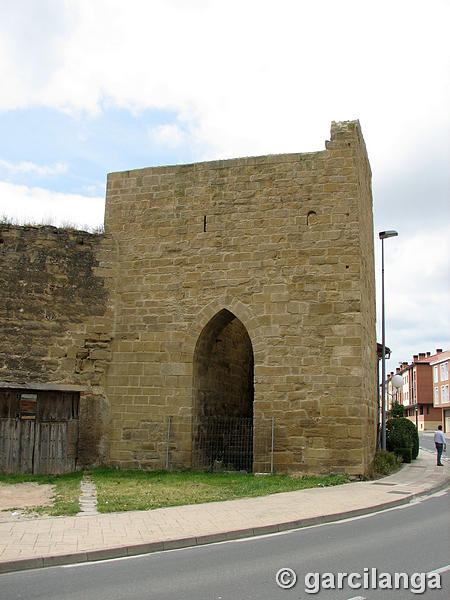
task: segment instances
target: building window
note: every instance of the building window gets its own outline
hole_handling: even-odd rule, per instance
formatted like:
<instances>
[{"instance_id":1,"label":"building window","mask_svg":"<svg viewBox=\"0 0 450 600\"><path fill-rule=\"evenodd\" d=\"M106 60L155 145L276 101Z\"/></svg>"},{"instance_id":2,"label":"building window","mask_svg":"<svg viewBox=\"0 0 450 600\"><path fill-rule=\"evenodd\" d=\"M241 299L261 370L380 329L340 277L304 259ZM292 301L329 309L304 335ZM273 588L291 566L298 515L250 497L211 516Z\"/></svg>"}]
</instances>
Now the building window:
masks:
<instances>
[{"instance_id":1,"label":"building window","mask_svg":"<svg viewBox=\"0 0 450 600\"><path fill-rule=\"evenodd\" d=\"M446 404L450 402L449 391L449 384L445 384L447 385L441 386L441 404Z\"/></svg>"},{"instance_id":2,"label":"building window","mask_svg":"<svg viewBox=\"0 0 450 600\"><path fill-rule=\"evenodd\" d=\"M448 379L448 361L446 362L441 364L440 367L440 380L443 381L449 380Z\"/></svg>"},{"instance_id":3,"label":"building window","mask_svg":"<svg viewBox=\"0 0 450 600\"><path fill-rule=\"evenodd\" d=\"M439 388L436 386L434 389L434 404L437 405L439 404Z\"/></svg>"},{"instance_id":4,"label":"building window","mask_svg":"<svg viewBox=\"0 0 450 600\"><path fill-rule=\"evenodd\" d=\"M435 383L439 380L438 373L438 367L436 364L433 369L433 382L435 382Z\"/></svg>"}]
</instances>

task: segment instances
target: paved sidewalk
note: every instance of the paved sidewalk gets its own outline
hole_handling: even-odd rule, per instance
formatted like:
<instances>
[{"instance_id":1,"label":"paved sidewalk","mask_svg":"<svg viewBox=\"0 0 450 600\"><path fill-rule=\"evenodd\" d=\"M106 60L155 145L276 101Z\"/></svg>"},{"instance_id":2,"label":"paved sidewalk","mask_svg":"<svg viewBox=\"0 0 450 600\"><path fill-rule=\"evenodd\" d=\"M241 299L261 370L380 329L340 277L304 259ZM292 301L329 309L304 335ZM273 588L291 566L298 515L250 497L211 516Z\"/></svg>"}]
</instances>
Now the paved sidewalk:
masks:
<instances>
[{"instance_id":1,"label":"paved sidewalk","mask_svg":"<svg viewBox=\"0 0 450 600\"><path fill-rule=\"evenodd\" d=\"M10 571L105 559L197 545L281 531L368 513L404 504L416 497L446 487L450 482L450 465L447 459L443 468L435 467L435 454L422 449L418 458L395 474L373 482L356 482L334 487L302 490L255 498L158 509L154 510L67 517L48 517L29 519L3 520L0 512L0 573Z\"/></svg>"}]
</instances>

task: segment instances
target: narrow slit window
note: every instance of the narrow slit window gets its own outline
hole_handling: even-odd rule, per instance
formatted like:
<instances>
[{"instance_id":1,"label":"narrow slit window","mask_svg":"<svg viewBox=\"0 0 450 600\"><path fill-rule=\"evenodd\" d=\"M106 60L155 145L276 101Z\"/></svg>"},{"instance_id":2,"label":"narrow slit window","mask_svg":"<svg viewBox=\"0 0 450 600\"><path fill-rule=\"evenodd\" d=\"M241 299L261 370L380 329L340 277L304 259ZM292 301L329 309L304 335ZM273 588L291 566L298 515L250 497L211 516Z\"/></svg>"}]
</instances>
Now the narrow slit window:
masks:
<instances>
[{"instance_id":1,"label":"narrow slit window","mask_svg":"<svg viewBox=\"0 0 450 600\"><path fill-rule=\"evenodd\" d=\"M203 232L206 232L207 230L207 217L208 216L204 215L203 220Z\"/></svg>"},{"instance_id":2,"label":"narrow slit window","mask_svg":"<svg viewBox=\"0 0 450 600\"><path fill-rule=\"evenodd\" d=\"M312 210L308 212L307 217L307 225L310 227L316 224L317 222L317 215L315 211Z\"/></svg>"}]
</instances>

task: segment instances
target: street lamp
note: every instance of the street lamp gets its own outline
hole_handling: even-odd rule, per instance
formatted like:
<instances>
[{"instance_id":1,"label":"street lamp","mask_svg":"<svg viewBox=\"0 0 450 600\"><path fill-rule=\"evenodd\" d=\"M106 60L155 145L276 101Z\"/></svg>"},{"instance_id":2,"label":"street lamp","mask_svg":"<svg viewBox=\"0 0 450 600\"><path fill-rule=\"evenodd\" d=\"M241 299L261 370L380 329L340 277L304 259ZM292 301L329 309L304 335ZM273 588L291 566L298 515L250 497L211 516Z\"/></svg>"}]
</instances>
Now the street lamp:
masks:
<instances>
[{"instance_id":1,"label":"street lamp","mask_svg":"<svg viewBox=\"0 0 450 600\"><path fill-rule=\"evenodd\" d=\"M398 392L398 391L403 385L404 383L403 378L401 375L397 374L395 375L393 375L391 379L392 386L394 387L396 391L396 396Z\"/></svg>"},{"instance_id":2,"label":"street lamp","mask_svg":"<svg viewBox=\"0 0 450 600\"><path fill-rule=\"evenodd\" d=\"M399 389L403 386L403 378L401 375L397 374L390 379L393 388L395 388L395 401L399 402L398 401L398 393Z\"/></svg>"},{"instance_id":3,"label":"street lamp","mask_svg":"<svg viewBox=\"0 0 450 600\"><path fill-rule=\"evenodd\" d=\"M388 238L398 236L398 232L393 230L389 230L378 233L382 243L382 405L381 416L382 420L381 424L382 440L382 450L386 450L386 404L385 381L385 367L386 369L385 360L385 313L384 290L384 240Z\"/></svg>"}]
</instances>

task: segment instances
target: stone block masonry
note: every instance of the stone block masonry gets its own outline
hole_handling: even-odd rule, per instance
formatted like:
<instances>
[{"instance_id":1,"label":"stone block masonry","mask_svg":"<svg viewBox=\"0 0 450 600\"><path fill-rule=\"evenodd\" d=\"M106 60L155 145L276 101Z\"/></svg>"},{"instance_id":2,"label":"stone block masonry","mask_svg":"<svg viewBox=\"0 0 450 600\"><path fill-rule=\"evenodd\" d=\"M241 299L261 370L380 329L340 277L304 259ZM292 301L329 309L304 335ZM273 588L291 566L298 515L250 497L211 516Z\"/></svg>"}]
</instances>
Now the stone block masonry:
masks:
<instances>
[{"instance_id":1,"label":"stone block masonry","mask_svg":"<svg viewBox=\"0 0 450 600\"><path fill-rule=\"evenodd\" d=\"M48 391L65 393L69 390L80 394L79 420L78 460L86 464L106 460L105 427L109 419L108 404L104 395L103 382L105 370L110 358L111 323L109 309L107 282L111 267L109 260L111 253L107 236L47 226L24 226L0 225L0 375L0 409L8 401L6 394L15 395L24 392L35 392L38 396ZM16 417L6 414L0 410L0 417ZM13 452L20 452L20 447L14 448Z\"/></svg>"},{"instance_id":2,"label":"stone block masonry","mask_svg":"<svg viewBox=\"0 0 450 600\"><path fill-rule=\"evenodd\" d=\"M77 390L80 395L77 464L103 463L132 468L164 468L170 456L170 465L188 467L218 459L233 461L237 448L221 434L211 441L211 420L221 421L215 431L230 431L230 424L245 420L240 430L252 433L247 459L254 471L267 470L267 459L272 419L275 423L273 465L276 472L365 474L375 453L377 389L376 372L375 307L371 173L359 122L333 123L325 151L247 158L110 173L107 180L105 234L96 235L47 227L0 227L0 390L4 389L5 419L15 419L10 412L19 400L10 390Z\"/></svg>"},{"instance_id":3,"label":"stone block masonry","mask_svg":"<svg viewBox=\"0 0 450 600\"><path fill-rule=\"evenodd\" d=\"M276 418L274 466L277 471L306 473L347 472L353 474L365 474L375 452L376 410L376 370L375 305L371 173L358 121L332 124L331 139L323 152L281 155L142 169L109 174L107 185L105 231L111 240L114 271L109 290L114 315L110 359L104 387L110 413L108 462L129 468L162 466L164 443L152 442L151 428L170 417L182 419L173 453L175 464L190 466L204 415L252 415L256 426Z\"/></svg>"}]
</instances>

